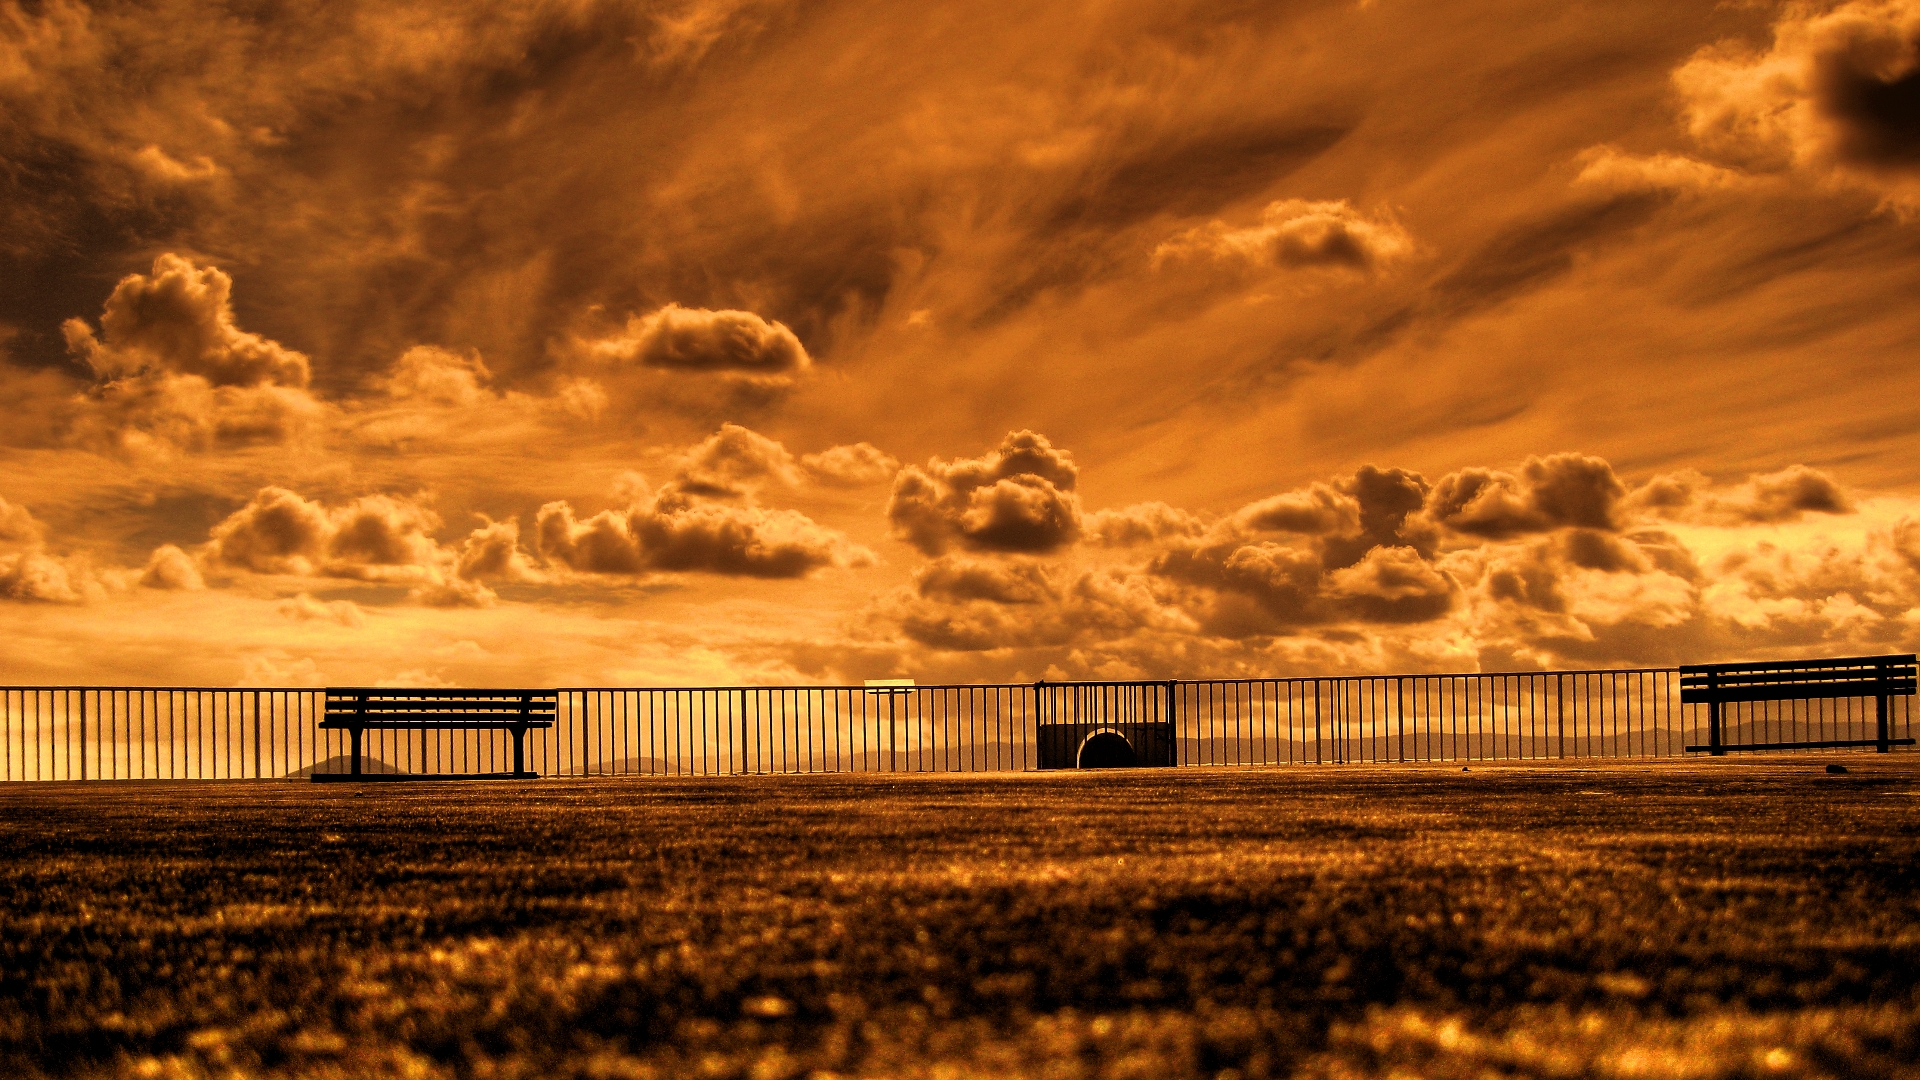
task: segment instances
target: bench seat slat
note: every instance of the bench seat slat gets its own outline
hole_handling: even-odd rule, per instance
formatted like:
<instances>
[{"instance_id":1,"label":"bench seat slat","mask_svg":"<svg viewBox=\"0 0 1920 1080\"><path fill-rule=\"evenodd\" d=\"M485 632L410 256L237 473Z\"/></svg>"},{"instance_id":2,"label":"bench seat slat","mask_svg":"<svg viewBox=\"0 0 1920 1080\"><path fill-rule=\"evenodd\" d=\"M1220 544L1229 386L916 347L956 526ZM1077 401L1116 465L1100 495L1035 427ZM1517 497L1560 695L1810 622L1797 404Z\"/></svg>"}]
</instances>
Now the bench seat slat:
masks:
<instances>
[{"instance_id":1,"label":"bench seat slat","mask_svg":"<svg viewBox=\"0 0 1920 1080\"><path fill-rule=\"evenodd\" d=\"M1789 684L1799 682L1844 681L1871 682L1881 678L1914 677L1917 665L1901 664L1872 669L1850 669L1842 671L1822 670L1802 670L1791 672L1776 671L1700 674L1682 677L1682 686L1729 685L1776 682Z\"/></svg>"},{"instance_id":2,"label":"bench seat slat","mask_svg":"<svg viewBox=\"0 0 1920 1080\"><path fill-rule=\"evenodd\" d=\"M327 717L321 723L322 728L551 728L553 721L536 717L522 720L517 717L475 717L470 713L448 713L442 717L379 717L375 714L364 717Z\"/></svg>"},{"instance_id":3,"label":"bench seat slat","mask_svg":"<svg viewBox=\"0 0 1920 1080\"><path fill-rule=\"evenodd\" d=\"M1915 679L1896 680L1884 682L1848 682L1757 684L1712 687L1682 687L1681 702L1693 704L1718 702L1727 703L1778 700L1805 700L1853 697L1875 697L1882 693L1898 696L1915 694L1916 688Z\"/></svg>"},{"instance_id":4,"label":"bench seat slat","mask_svg":"<svg viewBox=\"0 0 1920 1080\"><path fill-rule=\"evenodd\" d=\"M412 713L498 713L503 716L512 713L555 713L554 705L519 705L510 701L423 701L409 705L391 705L385 701L370 701L365 705L328 705L325 715L348 715L352 713L389 713L403 717Z\"/></svg>"}]
</instances>

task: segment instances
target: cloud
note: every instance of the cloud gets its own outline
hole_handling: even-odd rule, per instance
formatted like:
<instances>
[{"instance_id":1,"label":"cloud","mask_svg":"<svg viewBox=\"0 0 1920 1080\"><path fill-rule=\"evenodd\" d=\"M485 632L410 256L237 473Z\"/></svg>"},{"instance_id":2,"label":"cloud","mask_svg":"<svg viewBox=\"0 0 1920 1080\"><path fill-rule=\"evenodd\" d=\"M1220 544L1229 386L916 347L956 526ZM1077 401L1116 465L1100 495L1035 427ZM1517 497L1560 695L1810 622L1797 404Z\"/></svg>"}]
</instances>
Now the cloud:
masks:
<instances>
[{"instance_id":1,"label":"cloud","mask_svg":"<svg viewBox=\"0 0 1920 1080\"><path fill-rule=\"evenodd\" d=\"M1205 530L1205 524L1197 516L1163 502L1155 501L1114 509L1106 509L1087 515L1083 522L1085 535L1091 542L1110 547L1133 547L1167 542L1200 536Z\"/></svg>"},{"instance_id":2,"label":"cloud","mask_svg":"<svg viewBox=\"0 0 1920 1080\"><path fill-rule=\"evenodd\" d=\"M819 453L803 455L800 460L801 464L812 477L821 483L838 487L861 487L891 479L899 470L900 462L892 456L865 442L835 446Z\"/></svg>"},{"instance_id":3,"label":"cloud","mask_svg":"<svg viewBox=\"0 0 1920 1080\"><path fill-rule=\"evenodd\" d=\"M466 407L488 400L493 396L489 389L491 374L477 354L462 355L434 346L417 346L404 352L379 382L380 387L391 399L449 407Z\"/></svg>"},{"instance_id":4,"label":"cloud","mask_svg":"<svg viewBox=\"0 0 1920 1080\"><path fill-rule=\"evenodd\" d=\"M1234 524L1247 531L1275 531L1315 535L1354 532L1359 527L1359 505L1356 499L1323 483L1316 483L1307 488L1270 497L1243 508L1234 515Z\"/></svg>"},{"instance_id":5,"label":"cloud","mask_svg":"<svg viewBox=\"0 0 1920 1080\"><path fill-rule=\"evenodd\" d=\"M211 566L263 574L337 578L412 586L411 599L433 605L489 606L495 595L481 583L459 576L463 554L441 546L432 536L443 524L437 514L417 501L382 494L368 495L331 509L282 487L261 488L247 504L213 527L202 557Z\"/></svg>"},{"instance_id":6,"label":"cloud","mask_svg":"<svg viewBox=\"0 0 1920 1080\"><path fill-rule=\"evenodd\" d=\"M1618 528L1617 505L1627 492L1606 460L1572 453L1527 458L1518 474L1481 468L1465 469L1445 476L1433 487L1426 509L1434 521L1456 532L1497 539L1567 527L1581 527L1608 530Z\"/></svg>"},{"instance_id":7,"label":"cloud","mask_svg":"<svg viewBox=\"0 0 1920 1080\"><path fill-rule=\"evenodd\" d=\"M747 496L764 484L770 482L789 487L797 486L801 480L800 465L784 445L737 424L725 423L718 431L682 454L678 472L668 486L672 490L705 497L738 498Z\"/></svg>"},{"instance_id":8,"label":"cloud","mask_svg":"<svg viewBox=\"0 0 1920 1080\"><path fill-rule=\"evenodd\" d=\"M46 530L27 508L10 502L0 496L0 548L13 547L24 547L37 548L44 542Z\"/></svg>"},{"instance_id":9,"label":"cloud","mask_svg":"<svg viewBox=\"0 0 1920 1080\"><path fill-rule=\"evenodd\" d=\"M1059 598L1061 591L1043 564L1027 561L982 560L946 556L922 567L914 573L914 587L921 597L958 601L985 600L1000 604L1032 604Z\"/></svg>"},{"instance_id":10,"label":"cloud","mask_svg":"<svg viewBox=\"0 0 1920 1080\"><path fill-rule=\"evenodd\" d=\"M1044 554L1076 541L1081 531L1079 502L1073 490L1078 474L1069 452L1055 448L1045 436L1031 431L1009 432L998 448L978 459L931 460L925 469L908 466L896 476L887 511L894 535L930 555L939 555L956 544L969 550Z\"/></svg>"},{"instance_id":11,"label":"cloud","mask_svg":"<svg viewBox=\"0 0 1920 1080\"><path fill-rule=\"evenodd\" d=\"M167 544L154 549L138 580L141 586L166 591L197 591L205 588L205 582L200 570L190 555L177 545Z\"/></svg>"},{"instance_id":12,"label":"cloud","mask_svg":"<svg viewBox=\"0 0 1920 1080\"><path fill-rule=\"evenodd\" d=\"M100 378L107 381L153 371L199 376L213 387L275 385L305 388L310 378L307 357L235 326L230 300L233 280L217 268L199 266L170 252L156 258L150 276L135 274L122 278L107 301L101 323L103 342L86 322L74 319L65 324L72 353L86 362Z\"/></svg>"},{"instance_id":13,"label":"cloud","mask_svg":"<svg viewBox=\"0 0 1920 1080\"><path fill-rule=\"evenodd\" d=\"M1310 269L1325 268L1374 273L1412 253L1414 243L1404 227L1388 216L1367 217L1344 200L1315 202L1290 198L1268 204L1258 225L1234 228L1219 220L1184 232L1160 244L1153 253L1154 266L1185 262L1206 262L1264 268Z\"/></svg>"},{"instance_id":14,"label":"cloud","mask_svg":"<svg viewBox=\"0 0 1920 1080\"><path fill-rule=\"evenodd\" d=\"M1628 195L1653 192L1693 193L1737 187L1751 183L1751 178L1745 174L1681 155L1662 153L1642 156L1625 152L1616 147L1604 145L1589 148L1577 156L1583 167L1573 183L1612 195Z\"/></svg>"},{"instance_id":15,"label":"cloud","mask_svg":"<svg viewBox=\"0 0 1920 1080\"><path fill-rule=\"evenodd\" d=\"M708 502L678 492L667 492L620 510L605 510L583 521L564 500L540 507L534 528L535 550L550 563L581 573L633 576L659 572L695 572L753 578L799 578L828 567L868 566L875 560L871 552L797 512Z\"/></svg>"},{"instance_id":16,"label":"cloud","mask_svg":"<svg viewBox=\"0 0 1920 1080\"><path fill-rule=\"evenodd\" d=\"M882 608L887 618L915 643L947 652L983 652L1073 646L1079 644L1109 645L1145 634L1193 632L1194 625L1183 613L1165 603L1153 579L1122 569L1082 569L1021 559L980 559L946 556L916 571L913 588L896 595Z\"/></svg>"},{"instance_id":17,"label":"cloud","mask_svg":"<svg viewBox=\"0 0 1920 1080\"><path fill-rule=\"evenodd\" d=\"M1856 0L1825 10L1807 5L1790 5L1774 25L1772 47L1757 53L1726 43L1704 49L1673 73L1673 81L1684 99L1688 130L1704 147L1753 168L1795 168L1820 177L1866 186L1905 211L1920 209L1920 69L1920 4L1910 0Z\"/></svg>"},{"instance_id":18,"label":"cloud","mask_svg":"<svg viewBox=\"0 0 1920 1080\"><path fill-rule=\"evenodd\" d=\"M277 604L275 609L284 617L295 622L331 622L349 628L359 628L365 624L365 615L360 606L349 600L321 601L304 591Z\"/></svg>"},{"instance_id":19,"label":"cloud","mask_svg":"<svg viewBox=\"0 0 1920 1080\"><path fill-rule=\"evenodd\" d=\"M310 375L308 357L236 326L230 302L232 281L224 272L165 253L155 260L151 274L123 277L105 304L100 334L80 318L62 324L69 353L89 366L98 381L87 393L71 403L68 439L86 447L136 453L159 453L290 442L314 428L325 410L307 391Z\"/></svg>"},{"instance_id":20,"label":"cloud","mask_svg":"<svg viewBox=\"0 0 1920 1080\"><path fill-rule=\"evenodd\" d=\"M603 361L691 373L721 373L782 379L805 373L813 363L796 335L783 324L746 311L690 308L669 304L643 317L632 317L621 334L589 344L590 352Z\"/></svg>"},{"instance_id":21,"label":"cloud","mask_svg":"<svg viewBox=\"0 0 1920 1080\"><path fill-rule=\"evenodd\" d=\"M1633 509L1653 518L1707 524L1732 525L1791 522L1809 513L1841 515L1855 512L1855 499L1829 475L1801 464L1772 473L1758 474L1730 489L1714 490L1706 477L1694 471L1659 475L1633 491L1627 503Z\"/></svg>"},{"instance_id":22,"label":"cloud","mask_svg":"<svg viewBox=\"0 0 1920 1080\"><path fill-rule=\"evenodd\" d=\"M0 555L0 599L68 604L82 603L97 596L100 590L87 571L86 565L54 557L38 551L27 551Z\"/></svg>"},{"instance_id":23,"label":"cloud","mask_svg":"<svg viewBox=\"0 0 1920 1080\"><path fill-rule=\"evenodd\" d=\"M46 550L48 530L27 508L0 497L0 600L7 600L65 604L79 604L104 598L108 587L85 557L53 555Z\"/></svg>"}]
</instances>

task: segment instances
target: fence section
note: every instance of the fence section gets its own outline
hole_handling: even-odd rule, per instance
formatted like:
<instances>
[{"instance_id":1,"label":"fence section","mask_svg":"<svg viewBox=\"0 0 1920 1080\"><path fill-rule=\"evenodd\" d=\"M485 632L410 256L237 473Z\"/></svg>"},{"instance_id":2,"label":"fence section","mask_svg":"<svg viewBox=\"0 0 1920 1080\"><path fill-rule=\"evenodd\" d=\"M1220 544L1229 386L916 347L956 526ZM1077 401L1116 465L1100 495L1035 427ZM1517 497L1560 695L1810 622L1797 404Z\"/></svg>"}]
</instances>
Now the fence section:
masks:
<instances>
[{"instance_id":1,"label":"fence section","mask_svg":"<svg viewBox=\"0 0 1920 1080\"><path fill-rule=\"evenodd\" d=\"M560 691L555 726L527 734L528 767L547 776L623 775L695 776L796 772L986 772L1110 765L1201 765L1639 758L1676 757L1704 739L1706 707L1681 704L1676 668L1270 679L863 687L572 688ZM269 778L347 771L347 733L321 730L324 690L118 687L0 687L0 779L20 780ZM1726 746L1873 738L1877 722L1872 698L1743 703L1727 709ZM505 770L512 759L511 738L501 731L366 732L367 771L442 775ZM1890 699L1889 726L1894 739L1914 736L1913 696Z\"/></svg>"}]
</instances>

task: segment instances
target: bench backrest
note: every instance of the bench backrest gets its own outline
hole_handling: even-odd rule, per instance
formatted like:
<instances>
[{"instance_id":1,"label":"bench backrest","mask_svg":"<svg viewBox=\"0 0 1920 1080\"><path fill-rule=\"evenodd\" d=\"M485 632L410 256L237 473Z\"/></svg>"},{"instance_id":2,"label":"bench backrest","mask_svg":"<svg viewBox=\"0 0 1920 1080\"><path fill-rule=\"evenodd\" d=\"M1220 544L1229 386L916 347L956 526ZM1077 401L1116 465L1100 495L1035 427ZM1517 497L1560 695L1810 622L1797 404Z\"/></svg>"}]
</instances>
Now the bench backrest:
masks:
<instances>
[{"instance_id":1,"label":"bench backrest","mask_svg":"<svg viewBox=\"0 0 1920 1080\"><path fill-rule=\"evenodd\" d=\"M1916 654L1893 655L1779 662L1688 665L1680 667L1682 703L1726 703L1754 701L1913 695L1916 691Z\"/></svg>"},{"instance_id":2,"label":"bench backrest","mask_svg":"<svg viewBox=\"0 0 1920 1080\"><path fill-rule=\"evenodd\" d=\"M534 719L553 720L558 710L558 692L554 690L518 689L433 689L327 688L325 714L329 718L359 717L400 720L412 715L433 714L461 714L478 718L508 720L524 717Z\"/></svg>"}]
</instances>

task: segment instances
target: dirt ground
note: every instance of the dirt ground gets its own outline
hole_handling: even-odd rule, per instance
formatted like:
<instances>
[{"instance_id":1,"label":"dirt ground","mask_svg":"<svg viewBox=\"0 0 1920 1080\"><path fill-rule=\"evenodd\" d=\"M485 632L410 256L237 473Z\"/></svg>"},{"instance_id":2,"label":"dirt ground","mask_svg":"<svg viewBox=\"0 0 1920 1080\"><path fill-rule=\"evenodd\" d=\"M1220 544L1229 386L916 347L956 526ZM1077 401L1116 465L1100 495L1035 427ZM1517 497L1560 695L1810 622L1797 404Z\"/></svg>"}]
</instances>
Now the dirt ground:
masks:
<instances>
[{"instance_id":1,"label":"dirt ground","mask_svg":"<svg viewBox=\"0 0 1920 1080\"><path fill-rule=\"evenodd\" d=\"M1920 755L1862 756L1595 766L1345 766L984 776L841 776L340 785L276 782L0 786L0 1074L15 1076L797 1077L1920 1076Z\"/></svg>"}]
</instances>

